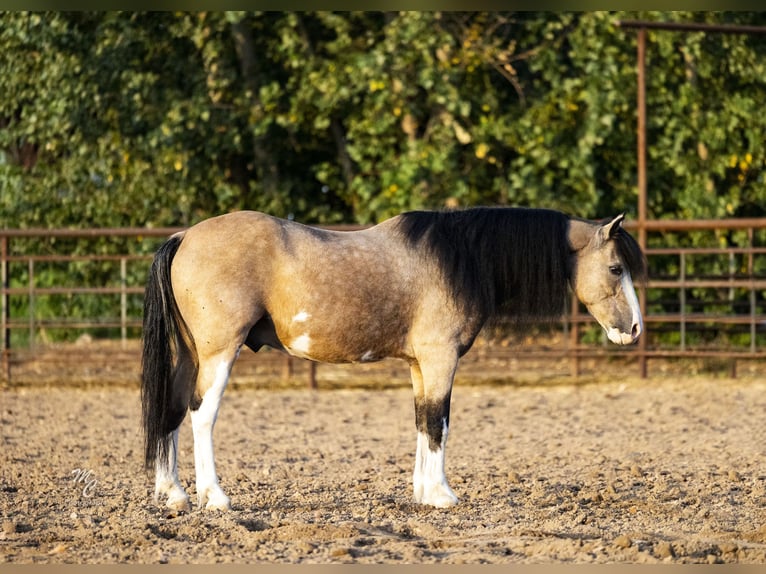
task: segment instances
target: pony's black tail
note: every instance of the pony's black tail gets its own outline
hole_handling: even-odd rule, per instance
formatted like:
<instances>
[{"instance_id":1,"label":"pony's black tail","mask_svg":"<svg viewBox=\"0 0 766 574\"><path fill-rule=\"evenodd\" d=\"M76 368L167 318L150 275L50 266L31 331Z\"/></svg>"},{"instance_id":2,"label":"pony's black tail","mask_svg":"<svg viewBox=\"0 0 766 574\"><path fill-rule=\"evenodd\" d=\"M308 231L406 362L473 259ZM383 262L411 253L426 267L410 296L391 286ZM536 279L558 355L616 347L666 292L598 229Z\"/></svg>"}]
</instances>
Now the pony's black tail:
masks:
<instances>
[{"instance_id":1,"label":"pony's black tail","mask_svg":"<svg viewBox=\"0 0 766 574\"><path fill-rule=\"evenodd\" d=\"M172 289L170 274L171 264L182 241L182 235L175 235L163 244L156 253L150 271L145 291L143 324L142 375L141 397L142 403L142 417L145 445L145 466L149 471L157 464L167 464L171 434L181 423L186 413L193 384L196 378L197 362L192 340L178 311Z\"/></svg>"}]
</instances>

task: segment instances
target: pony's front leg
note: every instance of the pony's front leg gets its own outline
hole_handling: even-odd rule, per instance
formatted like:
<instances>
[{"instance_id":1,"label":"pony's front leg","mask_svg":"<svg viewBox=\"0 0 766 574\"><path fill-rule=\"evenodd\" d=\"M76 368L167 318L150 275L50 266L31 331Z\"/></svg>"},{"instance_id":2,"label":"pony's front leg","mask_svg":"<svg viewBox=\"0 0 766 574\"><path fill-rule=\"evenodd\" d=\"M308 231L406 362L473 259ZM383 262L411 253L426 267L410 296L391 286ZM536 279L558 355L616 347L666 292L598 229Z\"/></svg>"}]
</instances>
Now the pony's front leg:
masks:
<instances>
[{"instance_id":1,"label":"pony's front leg","mask_svg":"<svg viewBox=\"0 0 766 574\"><path fill-rule=\"evenodd\" d=\"M443 508L455 505L459 501L447 482L445 471L445 452L448 433L451 391L457 361L446 360L442 356L442 361L412 363L411 373L415 398L416 427L418 432L413 483L414 500L419 503Z\"/></svg>"},{"instance_id":2,"label":"pony's front leg","mask_svg":"<svg viewBox=\"0 0 766 574\"><path fill-rule=\"evenodd\" d=\"M174 510L183 511L188 511L190 507L189 497L183 488L178 478L177 461L179 428L176 428L168 439L170 441L168 445L168 458L163 462L158 459L156 465L155 495L154 496L155 502L159 502L160 496L167 496L166 506Z\"/></svg>"},{"instance_id":3,"label":"pony's front leg","mask_svg":"<svg viewBox=\"0 0 766 574\"><path fill-rule=\"evenodd\" d=\"M198 506L209 509L226 510L231 508L229 497L224 493L219 484L214 460L213 431L221 401L234 359L218 358L218 360L201 362L197 390L205 389L199 404L192 404L191 417L194 440L196 483Z\"/></svg>"}]
</instances>

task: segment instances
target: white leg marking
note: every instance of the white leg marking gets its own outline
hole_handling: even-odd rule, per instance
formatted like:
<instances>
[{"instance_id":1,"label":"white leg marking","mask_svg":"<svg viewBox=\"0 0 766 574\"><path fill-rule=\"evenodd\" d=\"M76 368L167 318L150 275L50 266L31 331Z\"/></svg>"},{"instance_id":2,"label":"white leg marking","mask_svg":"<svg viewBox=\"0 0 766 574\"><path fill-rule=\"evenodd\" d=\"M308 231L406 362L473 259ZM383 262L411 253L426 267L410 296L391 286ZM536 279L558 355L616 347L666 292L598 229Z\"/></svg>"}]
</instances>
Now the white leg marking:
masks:
<instances>
[{"instance_id":1,"label":"white leg marking","mask_svg":"<svg viewBox=\"0 0 766 574\"><path fill-rule=\"evenodd\" d=\"M374 352L372 350L368 350L360 357L359 361L362 362L371 362L376 360L376 356Z\"/></svg>"},{"instance_id":2,"label":"white leg marking","mask_svg":"<svg viewBox=\"0 0 766 574\"><path fill-rule=\"evenodd\" d=\"M198 505L211 509L226 510L230 508L230 501L219 486L215 465L212 433L216 421L221 399L228 381L231 364L227 361L223 361L215 368L214 381L211 387L205 392L199 409L191 412L191 417L194 439L196 482Z\"/></svg>"},{"instance_id":3,"label":"white leg marking","mask_svg":"<svg viewBox=\"0 0 766 574\"><path fill-rule=\"evenodd\" d=\"M424 466L426 453L429 449L428 438L426 434L418 431L417 438L417 443L415 459L415 466L413 474L413 483L414 499L418 503L423 503L423 494Z\"/></svg>"},{"instance_id":4,"label":"white leg marking","mask_svg":"<svg viewBox=\"0 0 766 574\"><path fill-rule=\"evenodd\" d=\"M441 445L436 451L430 449L428 436L424 433L418 431L415 469L413 475L413 482L414 498L416 502L442 508L453 506L459 501L447 483L444 467L445 463L445 449L448 431L447 423L444 421Z\"/></svg>"},{"instance_id":5,"label":"white leg marking","mask_svg":"<svg viewBox=\"0 0 766 574\"><path fill-rule=\"evenodd\" d=\"M310 315L307 311L303 310L302 310L296 314L292 319L292 322L306 322L310 316Z\"/></svg>"},{"instance_id":6,"label":"white leg marking","mask_svg":"<svg viewBox=\"0 0 766 574\"><path fill-rule=\"evenodd\" d=\"M172 434L170 447L166 466L157 465L156 470L155 493L154 498L157 503L161 495L167 496L166 506L172 509L185 511L190 509L189 497L178 480L177 459L179 430L177 428Z\"/></svg>"},{"instance_id":7,"label":"white leg marking","mask_svg":"<svg viewBox=\"0 0 766 574\"><path fill-rule=\"evenodd\" d=\"M309 352L311 344L311 340L308 334L306 332L292 340L292 342L285 348L293 355L302 358L309 358Z\"/></svg>"}]
</instances>

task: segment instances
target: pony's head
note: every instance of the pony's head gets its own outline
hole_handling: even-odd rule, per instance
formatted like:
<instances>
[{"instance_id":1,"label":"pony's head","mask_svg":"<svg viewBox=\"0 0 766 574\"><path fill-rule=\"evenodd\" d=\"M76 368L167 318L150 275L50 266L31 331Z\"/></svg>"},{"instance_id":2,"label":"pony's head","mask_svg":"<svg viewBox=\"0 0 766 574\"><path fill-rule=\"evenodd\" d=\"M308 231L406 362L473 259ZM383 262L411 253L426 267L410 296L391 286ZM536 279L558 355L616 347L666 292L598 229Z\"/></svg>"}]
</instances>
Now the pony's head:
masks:
<instances>
[{"instance_id":1,"label":"pony's head","mask_svg":"<svg viewBox=\"0 0 766 574\"><path fill-rule=\"evenodd\" d=\"M620 345L636 343L643 330L643 320L633 281L645 281L647 273L646 259L635 240L622 228L623 214L606 222L595 223L571 219L569 238L574 254L572 261L571 284L577 297L604 329L610 341Z\"/></svg>"}]
</instances>

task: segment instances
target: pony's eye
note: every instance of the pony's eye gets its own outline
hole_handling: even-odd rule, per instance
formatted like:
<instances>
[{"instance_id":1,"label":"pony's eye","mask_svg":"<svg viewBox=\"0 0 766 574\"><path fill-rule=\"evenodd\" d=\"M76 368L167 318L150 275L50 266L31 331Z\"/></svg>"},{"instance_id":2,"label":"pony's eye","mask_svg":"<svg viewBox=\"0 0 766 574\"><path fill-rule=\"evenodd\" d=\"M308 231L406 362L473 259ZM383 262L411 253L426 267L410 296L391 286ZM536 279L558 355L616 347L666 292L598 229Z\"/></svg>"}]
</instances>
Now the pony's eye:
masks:
<instances>
[{"instance_id":1,"label":"pony's eye","mask_svg":"<svg viewBox=\"0 0 766 574\"><path fill-rule=\"evenodd\" d=\"M609 268L610 273L618 277L622 275L623 271L623 267L620 265L614 265Z\"/></svg>"}]
</instances>

